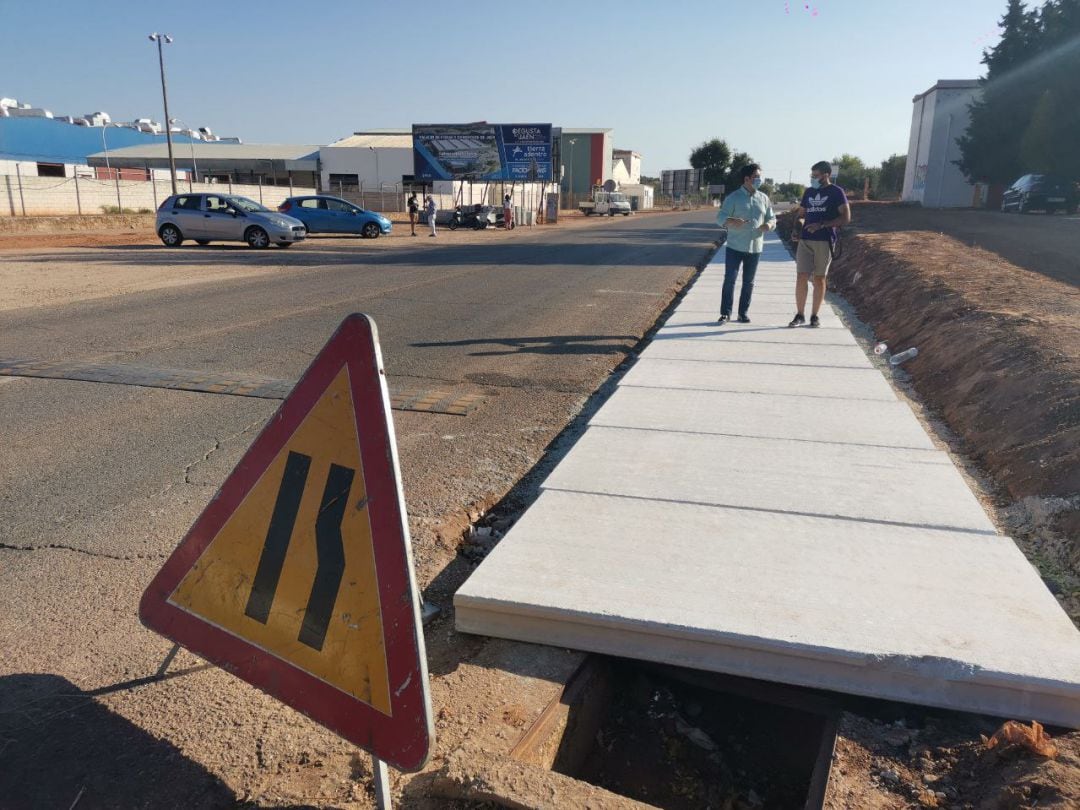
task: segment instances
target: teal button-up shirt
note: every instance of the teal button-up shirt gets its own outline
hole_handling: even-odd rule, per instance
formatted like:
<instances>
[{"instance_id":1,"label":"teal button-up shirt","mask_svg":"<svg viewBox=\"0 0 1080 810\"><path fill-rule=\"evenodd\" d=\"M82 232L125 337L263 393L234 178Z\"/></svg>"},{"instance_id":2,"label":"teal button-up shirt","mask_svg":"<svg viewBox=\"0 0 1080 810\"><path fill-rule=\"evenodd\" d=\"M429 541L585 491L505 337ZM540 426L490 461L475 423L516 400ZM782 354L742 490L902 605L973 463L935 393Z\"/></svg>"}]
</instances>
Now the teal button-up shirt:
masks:
<instances>
[{"instance_id":1,"label":"teal button-up shirt","mask_svg":"<svg viewBox=\"0 0 1080 810\"><path fill-rule=\"evenodd\" d=\"M763 249L763 234L759 231L760 225L767 224L772 231L776 226L776 219L769 197L760 191L755 191L751 194L746 191L745 187L741 186L736 190L729 194L721 206L717 218L718 225L725 226L729 217L737 217L748 221L747 225L729 228L726 246L738 251L748 253L761 253Z\"/></svg>"}]
</instances>

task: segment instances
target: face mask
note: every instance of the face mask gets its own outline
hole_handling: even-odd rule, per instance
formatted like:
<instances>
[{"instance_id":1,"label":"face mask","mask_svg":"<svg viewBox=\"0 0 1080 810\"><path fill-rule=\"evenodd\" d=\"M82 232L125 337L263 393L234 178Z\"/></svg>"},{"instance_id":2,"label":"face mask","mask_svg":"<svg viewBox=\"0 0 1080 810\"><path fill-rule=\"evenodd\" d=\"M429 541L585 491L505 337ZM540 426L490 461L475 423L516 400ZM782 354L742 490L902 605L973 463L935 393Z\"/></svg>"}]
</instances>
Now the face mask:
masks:
<instances>
[{"instance_id":1,"label":"face mask","mask_svg":"<svg viewBox=\"0 0 1080 810\"><path fill-rule=\"evenodd\" d=\"M818 179L814 178L815 179L811 179L811 188L816 189L820 188L821 183Z\"/></svg>"},{"instance_id":2,"label":"face mask","mask_svg":"<svg viewBox=\"0 0 1080 810\"><path fill-rule=\"evenodd\" d=\"M756 189L761 187L763 182L761 178L756 178L751 181L754 188Z\"/></svg>"}]
</instances>

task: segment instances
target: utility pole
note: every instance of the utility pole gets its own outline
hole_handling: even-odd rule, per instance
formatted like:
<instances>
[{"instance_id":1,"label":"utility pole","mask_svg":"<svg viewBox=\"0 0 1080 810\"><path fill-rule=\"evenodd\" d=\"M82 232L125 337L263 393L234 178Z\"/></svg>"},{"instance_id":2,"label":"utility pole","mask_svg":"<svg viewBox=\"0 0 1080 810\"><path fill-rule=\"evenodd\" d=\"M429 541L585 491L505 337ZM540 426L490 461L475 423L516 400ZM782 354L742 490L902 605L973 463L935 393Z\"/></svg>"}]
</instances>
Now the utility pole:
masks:
<instances>
[{"instance_id":1,"label":"utility pole","mask_svg":"<svg viewBox=\"0 0 1080 810\"><path fill-rule=\"evenodd\" d=\"M170 173L171 189L173 195L177 194L176 167L173 152L173 147L171 135L170 118L168 106L166 81L163 54L163 44L172 44L173 38L167 34L159 34L155 32L149 35L150 40L156 42L159 54L159 63L164 107L165 125Z\"/></svg>"}]
</instances>

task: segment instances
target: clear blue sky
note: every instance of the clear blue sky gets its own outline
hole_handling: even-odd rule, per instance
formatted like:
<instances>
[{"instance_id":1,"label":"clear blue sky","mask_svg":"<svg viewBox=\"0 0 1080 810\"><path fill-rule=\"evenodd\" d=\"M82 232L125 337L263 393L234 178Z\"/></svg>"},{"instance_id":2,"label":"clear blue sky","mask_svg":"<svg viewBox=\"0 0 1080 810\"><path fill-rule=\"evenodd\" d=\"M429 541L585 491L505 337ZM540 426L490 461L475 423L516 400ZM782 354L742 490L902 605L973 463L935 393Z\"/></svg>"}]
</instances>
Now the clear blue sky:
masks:
<instances>
[{"instance_id":1,"label":"clear blue sky","mask_svg":"<svg viewBox=\"0 0 1080 810\"><path fill-rule=\"evenodd\" d=\"M171 112L193 126L207 125L221 135L239 135L247 142L326 143L359 129L405 126L415 122L514 121L614 127L616 146L642 152L645 174L686 166L690 148L715 135L754 155L769 177L802 179L812 162L849 151L874 164L892 153L906 152L913 96L940 80L982 76L981 51L994 43L1007 0L818 0L809 4L774 0L648 0L537 0L533 2L281 2L166 3L122 0L0 0L5 36L0 52L0 93L67 115L106 110L117 120L162 116L155 46L145 35L164 30L176 38L166 49Z\"/></svg>"}]
</instances>

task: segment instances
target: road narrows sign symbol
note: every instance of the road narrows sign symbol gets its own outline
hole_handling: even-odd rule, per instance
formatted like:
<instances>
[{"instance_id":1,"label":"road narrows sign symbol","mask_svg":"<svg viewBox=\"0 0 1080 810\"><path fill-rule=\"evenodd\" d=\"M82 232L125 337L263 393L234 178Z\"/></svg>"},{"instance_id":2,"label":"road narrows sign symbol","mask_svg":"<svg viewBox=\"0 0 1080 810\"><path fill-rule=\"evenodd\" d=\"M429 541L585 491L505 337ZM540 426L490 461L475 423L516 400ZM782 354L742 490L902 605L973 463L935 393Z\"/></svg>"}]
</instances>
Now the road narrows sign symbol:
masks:
<instances>
[{"instance_id":1,"label":"road narrows sign symbol","mask_svg":"<svg viewBox=\"0 0 1080 810\"><path fill-rule=\"evenodd\" d=\"M388 398L374 323L364 315L351 315L337 330L147 589L139 606L142 623L284 702L401 770L417 770L426 764L433 734L423 638Z\"/></svg>"}]
</instances>

